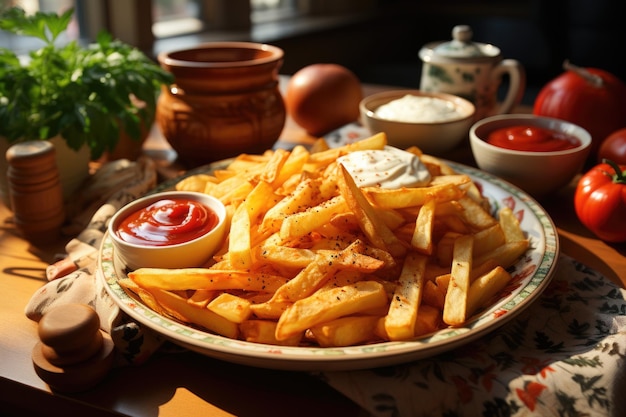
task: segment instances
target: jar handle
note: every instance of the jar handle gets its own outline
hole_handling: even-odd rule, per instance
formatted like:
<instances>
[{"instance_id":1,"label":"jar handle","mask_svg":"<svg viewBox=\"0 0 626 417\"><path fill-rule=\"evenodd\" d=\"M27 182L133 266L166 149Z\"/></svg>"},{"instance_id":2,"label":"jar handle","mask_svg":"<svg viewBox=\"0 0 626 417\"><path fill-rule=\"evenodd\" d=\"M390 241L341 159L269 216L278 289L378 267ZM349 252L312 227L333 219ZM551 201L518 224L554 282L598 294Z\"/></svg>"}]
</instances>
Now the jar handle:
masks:
<instances>
[{"instance_id":1,"label":"jar handle","mask_svg":"<svg viewBox=\"0 0 626 417\"><path fill-rule=\"evenodd\" d=\"M508 74L509 78L509 87L504 100L495 113L496 114L501 114L510 113L521 101L525 90L526 82L526 76L524 68L520 62L514 59L504 59L496 66L492 72L492 76L496 83L505 75Z\"/></svg>"}]
</instances>

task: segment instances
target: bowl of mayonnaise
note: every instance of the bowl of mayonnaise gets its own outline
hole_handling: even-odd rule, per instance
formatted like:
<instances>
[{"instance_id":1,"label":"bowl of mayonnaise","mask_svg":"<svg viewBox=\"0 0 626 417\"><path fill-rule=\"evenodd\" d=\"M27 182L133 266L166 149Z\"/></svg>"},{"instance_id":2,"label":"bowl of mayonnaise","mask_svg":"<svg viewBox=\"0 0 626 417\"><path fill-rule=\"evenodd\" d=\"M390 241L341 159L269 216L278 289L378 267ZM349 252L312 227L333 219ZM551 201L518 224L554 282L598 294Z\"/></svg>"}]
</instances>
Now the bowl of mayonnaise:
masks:
<instances>
[{"instance_id":1,"label":"bowl of mayonnaise","mask_svg":"<svg viewBox=\"0 0 626 417\"><path fill-rule=\"evenodd\" d=\"M459 145L463 139L467 139L469 130L473 122L475 107L471 102L461 97L445 93L429 92L418 90L391 90L374 94L364 98L360 103L360 111L361 123L370 130L372 134L382 132L386 134L389 144L398 148L419 147L423 152L435 155L441 155Z\"/></svg>"}]
</instances>

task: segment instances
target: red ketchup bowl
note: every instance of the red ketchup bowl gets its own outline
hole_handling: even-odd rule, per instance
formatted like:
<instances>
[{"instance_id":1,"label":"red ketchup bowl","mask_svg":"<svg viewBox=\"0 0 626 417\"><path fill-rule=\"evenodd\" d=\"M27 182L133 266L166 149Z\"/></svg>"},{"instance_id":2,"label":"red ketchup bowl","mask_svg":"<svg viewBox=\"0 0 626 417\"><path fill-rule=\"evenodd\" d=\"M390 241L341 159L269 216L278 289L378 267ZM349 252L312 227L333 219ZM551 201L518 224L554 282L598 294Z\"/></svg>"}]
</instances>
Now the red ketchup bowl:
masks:
<instances>
[{"instance_id":1,"label":"red ketchup bowl","mask_svg":"<svg viewBox=\"0 0 626 417\"><path fill-rule=\"evenodd\" d=\"M112 218L107 228L112 240L115 253L128 269L132 270L143 267L150 268L177 268L200 267L206 264L224 242L226 227L226 209L218 199L202 193L182 191L173 191L153 194L134 201L121 208Z\"/></svg>"},{"instance_id":2,"label":"red ketchup bowl","mask_svg":"<svg viewBox=\"0 0 626 417\"><path fill-rule=\"evenodd\" d=\"M543 198L568 184L582 169L590 150L591 136L586 130L579 126L563 120L529 114L507 114L485 118L474 123L470 129L470 145L476 163L479 168L512 183L536 198Z\"/></svg>"}]
</instances>

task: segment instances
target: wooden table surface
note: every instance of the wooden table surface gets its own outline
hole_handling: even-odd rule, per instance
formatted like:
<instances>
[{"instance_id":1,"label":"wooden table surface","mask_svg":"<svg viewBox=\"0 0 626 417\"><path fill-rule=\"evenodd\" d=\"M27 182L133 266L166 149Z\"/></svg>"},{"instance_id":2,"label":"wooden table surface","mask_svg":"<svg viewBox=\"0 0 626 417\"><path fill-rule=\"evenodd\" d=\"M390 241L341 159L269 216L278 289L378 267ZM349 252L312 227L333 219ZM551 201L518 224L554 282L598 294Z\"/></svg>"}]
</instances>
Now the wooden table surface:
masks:
<instances>
[{"instance_id":1,"label":"wooden table surface","mask_svg":"<svg viewBox=\"0 0 626 417\"><path fill-rule=\"evenodd\" d=\"M156 355L143 366L114 369L104 381L92 390L81 394L63 395L52 393L44 382L35 374L31 361L31 351L37 340L37 325L25 317L24 309L32 294L45 283L45 269L63 250L65 240L41 247L33 246L19 236L12 224L10 211L0 203L0 217L3 221L0 236L0 416L40 415L53 416L81 415L178 416L246 416L251 415L294 416L315 416L324 415L358 416L363 414L359 407L319 380L305 373L259 369L222 362L192 352ZM573 210L573 184L541 203L553 219L558 229L562 252L587 264L622 286L626 286L626 244L610 245L598 240L579 223ZM158 159L159 169L166 177L178 173L179 168L172 163L171 151L156 131L146 143L146 153ZM295 143L310 143L314 140L288 119L280 140ZM474 165L467 142L445 158ZM367 95L390 87L365 85L363 93Z\"/></svg>"}]
</instances>

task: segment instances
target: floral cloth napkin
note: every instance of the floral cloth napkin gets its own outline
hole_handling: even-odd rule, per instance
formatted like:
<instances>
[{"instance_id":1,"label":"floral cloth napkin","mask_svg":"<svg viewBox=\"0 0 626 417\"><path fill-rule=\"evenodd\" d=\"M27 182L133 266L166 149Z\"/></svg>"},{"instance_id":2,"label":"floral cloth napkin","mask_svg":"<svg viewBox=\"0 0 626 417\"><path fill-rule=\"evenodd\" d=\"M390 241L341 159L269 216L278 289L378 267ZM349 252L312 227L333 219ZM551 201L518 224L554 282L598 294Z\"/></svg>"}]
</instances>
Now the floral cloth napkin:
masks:
<instances>
[{"instance_id":1,"label":"floral cloth napkin","mask_svg":"<svg viewBox=\"0 0 626 417\"><path fill-rule=\"evenodd\" d=\"M407 364L369 370L328 372L319 374L326 382L361 406L373 416L397 417L402 416L626 416L626 291L597 272L562 254L555 275L543 294L514 319L499 329L475 341L449 352Z\"/></svg>"}]
</instances>

